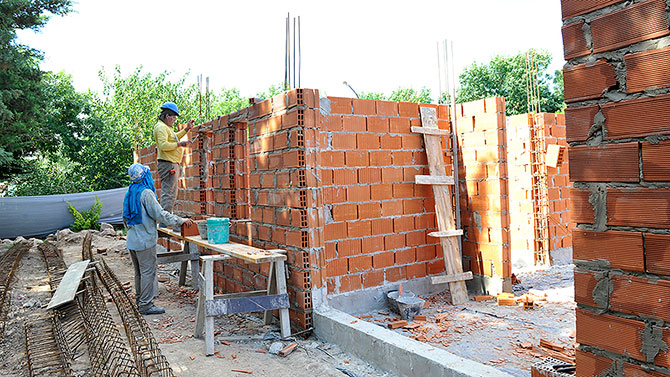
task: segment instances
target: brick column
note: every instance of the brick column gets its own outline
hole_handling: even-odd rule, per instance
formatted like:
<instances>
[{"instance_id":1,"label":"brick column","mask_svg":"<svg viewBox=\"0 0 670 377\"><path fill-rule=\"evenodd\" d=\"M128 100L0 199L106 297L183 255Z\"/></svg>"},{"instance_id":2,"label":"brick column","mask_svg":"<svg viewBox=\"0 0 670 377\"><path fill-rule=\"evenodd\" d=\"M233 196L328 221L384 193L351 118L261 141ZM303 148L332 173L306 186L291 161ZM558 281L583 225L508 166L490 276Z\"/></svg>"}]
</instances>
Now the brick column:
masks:
<instances>
[{"instance_id":1,"label":"brick column","mask_svg":"<svg viewBox=\"0 0 670 377\"><path fill-rule=\"evenodd\" d=\"M670 55L666 46L670 43L666 0L651 0L634 2L562 0L565 57L569 60L564 69L567 130L567 139L570 144L570 180L574 182L570 206L572 219L577 225L572 234L575 264L575 298L577 302L577 376L605 375L650 376L670 374L670 356L668 352L670 337L668 299L670 292L670 260L668 256L670 241L670 177L667 160L670 155L670 124L667 117Z\"/></svg>"}]
</instances>

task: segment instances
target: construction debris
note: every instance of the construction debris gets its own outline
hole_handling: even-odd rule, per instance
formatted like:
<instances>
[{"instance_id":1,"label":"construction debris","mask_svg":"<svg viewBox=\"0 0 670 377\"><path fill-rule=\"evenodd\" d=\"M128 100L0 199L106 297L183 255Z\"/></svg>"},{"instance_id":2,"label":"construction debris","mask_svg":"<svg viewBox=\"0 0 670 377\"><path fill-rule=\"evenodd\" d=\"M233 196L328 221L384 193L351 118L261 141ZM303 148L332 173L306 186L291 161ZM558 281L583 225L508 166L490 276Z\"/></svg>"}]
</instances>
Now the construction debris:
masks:
<instances>
[{"instance_id":1,"label":"construction debris","mask_svg":"<svg viewBox=\"0 0 670 377\"><path fill-rule=\"evenodd\" d=\"M296 349L298 345L297 343L293 343L288 345L278 352L279 355L283 357L286 357Z\"/></svg>"}]
</instances>

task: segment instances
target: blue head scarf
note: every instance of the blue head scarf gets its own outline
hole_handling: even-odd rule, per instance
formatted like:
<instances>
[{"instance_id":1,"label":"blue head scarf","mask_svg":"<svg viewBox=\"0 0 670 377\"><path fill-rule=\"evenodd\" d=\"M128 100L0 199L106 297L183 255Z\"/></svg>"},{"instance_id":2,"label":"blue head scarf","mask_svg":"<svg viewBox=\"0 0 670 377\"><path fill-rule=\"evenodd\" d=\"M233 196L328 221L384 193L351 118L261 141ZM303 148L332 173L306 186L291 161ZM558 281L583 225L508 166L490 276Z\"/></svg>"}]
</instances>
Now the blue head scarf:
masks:
<instances>
[{"instance_id":1,"label":"blue head scarf","mask_svg":"<svg viewBox=\"0 0 670 377\"><path fill-rule=\"evenodd\" d=\"M138 163L135 163L129 167L128 173L131 181L132 182L124 198L123 215L127 225L131 225L140 224L142 221L142 206L140 202L141 194L145 189L149 189L155 194L156 192L150 170L148 167Z\"/></svg>"}]
</instances>

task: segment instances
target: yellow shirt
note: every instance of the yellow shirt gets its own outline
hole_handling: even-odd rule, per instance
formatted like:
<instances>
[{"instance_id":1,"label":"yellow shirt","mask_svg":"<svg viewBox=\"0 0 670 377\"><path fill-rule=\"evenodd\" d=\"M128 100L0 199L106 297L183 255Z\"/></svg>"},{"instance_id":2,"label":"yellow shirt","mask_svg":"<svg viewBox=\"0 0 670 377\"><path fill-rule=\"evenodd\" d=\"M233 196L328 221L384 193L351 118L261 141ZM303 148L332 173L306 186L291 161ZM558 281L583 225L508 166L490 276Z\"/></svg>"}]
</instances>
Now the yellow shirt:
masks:
<instances>
[{"instance_id":1,"label":"yellow shirt","mask_svg":"<svg viewBox=\"0 0 670 377\"><path fill-rule=\"evenodd\" d=\"M169 161L175 163L181 163L183 155L183 147L178 147L177 143L186 133L185 129L176 133L163 122L159 120L157 124L154 126L153 135L157 145L158 152L157 159Z\"/></svg>"}]
</instances>

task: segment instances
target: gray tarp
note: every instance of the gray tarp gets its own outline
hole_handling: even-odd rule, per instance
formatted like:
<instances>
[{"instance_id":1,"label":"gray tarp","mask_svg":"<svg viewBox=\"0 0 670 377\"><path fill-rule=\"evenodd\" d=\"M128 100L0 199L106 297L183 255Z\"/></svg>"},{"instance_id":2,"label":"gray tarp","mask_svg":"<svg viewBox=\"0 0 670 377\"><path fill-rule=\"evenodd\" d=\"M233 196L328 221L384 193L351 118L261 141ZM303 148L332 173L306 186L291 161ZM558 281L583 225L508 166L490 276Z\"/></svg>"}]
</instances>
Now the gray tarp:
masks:
<instances>
[{"instance_id":1,"label":"gray tarp","mask_svg":"<svg viewBox=\"0 0 670 377\"><path fill-rule=\"evenodd\" d=\"M18 236L28 237L46 235L68 227L75 221L68 210L67 201L79 210L88 210L95 202L95 196L99 197L103 205L100 221L115 224L122 224L122 212L123 200L128 187L116 189L83 193L43 196L8 197L0 197L0 238L14 238Z\"/></svg>"}]
</instances>

